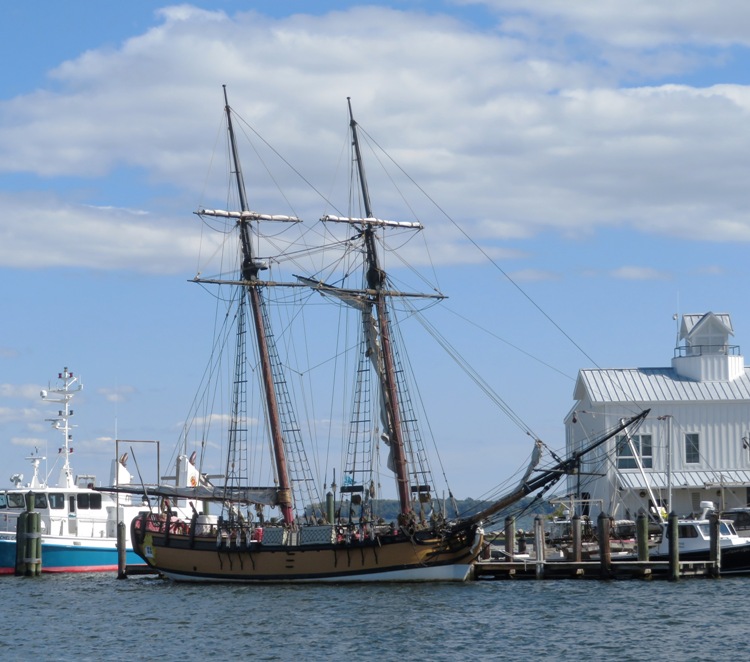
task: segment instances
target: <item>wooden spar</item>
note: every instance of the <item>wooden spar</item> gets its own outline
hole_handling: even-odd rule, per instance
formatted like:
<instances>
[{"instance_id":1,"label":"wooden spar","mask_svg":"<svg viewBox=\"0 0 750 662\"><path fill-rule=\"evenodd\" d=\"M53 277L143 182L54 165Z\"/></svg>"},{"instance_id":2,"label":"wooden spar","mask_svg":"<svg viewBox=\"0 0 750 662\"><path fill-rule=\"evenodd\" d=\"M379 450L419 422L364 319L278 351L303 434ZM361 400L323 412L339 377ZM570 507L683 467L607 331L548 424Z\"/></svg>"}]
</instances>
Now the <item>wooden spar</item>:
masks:
<instances>
[{"instance_id":1,"label":"wooden spar","mask_svg":"<svg viewBox=\"0 0 750 662\"><path fill-rule=\"evenodd\" d=\"M366 276L368 289L374 291L374 298L381 343L381 349L383 361L382 372L378 369L378 376L382 385L381 391L384 395L389 427L388 434L396 476L398 494L401 514L408 515L411 511L409 480L401 424L401 414L390 333L388 312L384 293L385 273L380 267L376 249L373 226L366 221L373 217L358 138L356 121L354 121L350 98L347 98L349 110L353 145L358 169L360 185L367 218L363 219L367 266Z\"/></svg>"},{"instance_id":2,"label":"wooden spar","mask_svg":"<svg viewBox=\"0 0 750 662\"><path fill-rule=\"evenodd\" d=\"M559 462L550 469L541 471L537 476L521 483L515 490L475 515L459 522L458 529L479 523L515 503L525 496L536 490L547 486L557 481L565 475L570 473L577 468L581 458L603 444L617 434L632 425L638 426L651 410L647 409L621 423L612 430L579 451L575 452L568 458Z\"/></svg>"},{"instance_id":3,"label":"wooden spar","mask_svg":"<svg viewBox=\"0 0 750 662\"><path fill-rule=\"evenodd\" d=\"M249 296L261 364L261 372L265 395L265 399L271 434L279 488L279 504L285 524L292 524L294 518L292 506L291 491L277 400L274 388L274 382L264 320L262 310L264 303L260 289L257 285L258 266L253 255L248 218L243 217L238 220L243 256L242 277L247 283L246 289ZM242 212L250 212L245 189L226 90L224 85L225 109L233 162Z\"/></svg>"},{"instance_id":4,"label":"wooden spar","mask_svg":"<svg viewBox=\"0 0 750 662\"><path fill-rule=\"evenodd\" d=\"M353 145L355 152L360 184L365 212L367 218L373 218L368 188L364 170L364 165L359 146L357 130L357 124L353 117L353 114L350 97L347 97L348 106L350 118L350 126L352 134Z\"/></svg>"}]
</instances>

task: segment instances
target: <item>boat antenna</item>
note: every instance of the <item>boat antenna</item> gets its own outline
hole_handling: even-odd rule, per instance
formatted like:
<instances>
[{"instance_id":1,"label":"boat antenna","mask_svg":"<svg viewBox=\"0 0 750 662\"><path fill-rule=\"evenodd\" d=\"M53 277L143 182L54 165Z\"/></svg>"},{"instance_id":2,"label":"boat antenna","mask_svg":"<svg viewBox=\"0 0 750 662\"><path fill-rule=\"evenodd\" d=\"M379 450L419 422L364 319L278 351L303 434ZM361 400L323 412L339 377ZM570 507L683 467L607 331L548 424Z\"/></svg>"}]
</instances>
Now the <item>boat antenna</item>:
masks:
<instances>
[{"instance_id":1,"label":"boat antenna","mask_svg":"<svg viewBox=\"0 0 750 662\"><path fill-rule=\"evenodd\" d=\"M63 405L62 409L58 410L58 415L53 418L46 419L54 428L62 433L63 439L63 445L59 451L63 456L63 464L58 482L58 487L74 487L73 473L70 463L70 454L74 451L70 444L72 437L72 427L69 420L75 412L70 407L70 400L84 387L78 378L65 366L63 370L58 375L61 385L53 389L50 385L48 390L41 390L40 395L45 402L59 403ZM74 388L77 381L78 385Z\"/></svg>"}]
</instances>

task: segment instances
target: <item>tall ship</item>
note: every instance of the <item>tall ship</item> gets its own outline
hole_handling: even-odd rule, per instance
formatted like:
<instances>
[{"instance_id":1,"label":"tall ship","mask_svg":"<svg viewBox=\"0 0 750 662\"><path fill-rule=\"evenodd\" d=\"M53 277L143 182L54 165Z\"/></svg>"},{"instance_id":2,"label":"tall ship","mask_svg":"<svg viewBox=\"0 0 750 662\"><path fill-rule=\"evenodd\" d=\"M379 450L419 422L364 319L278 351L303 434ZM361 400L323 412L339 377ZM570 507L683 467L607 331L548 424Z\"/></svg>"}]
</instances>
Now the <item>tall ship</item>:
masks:
<instances>
[{"instance_id":1,"label":"tall ship","mask_svg":"<svg viewBox=\"0 0 750 662\"><path fill-rule=\"evenodd\" d=\"M229 165L234 195L227 210L199 208L198 217L223 238L214 250L233 258L233 266L212 277L197 275L195 282L221 290L215 297L221 312L212 356L232 369L225 413L220 415L196 406L196 423L186 422L184 444L192 433L199 448L199 483L182 488L154 487L149 491L166 499L198 499L204 503L186 519L169 510L143 514L133 519L131 535L135 552L162 575L177 581L250 583L255 582L465 581L484 545L484 528L525 495L548 488L577 467L581 457L623 429L636 429L646 411L605 432L568 459L556 457L545 469L538 459L543 443L536 443L528 470L519 483L470 514L457 513L451 489L437 487L445 472L433 457L419 421L421 402L401 337L404 323L445 297L435 288L427 293L406 291L385 270L396 261L383 258L389 247L404 246L423 229L420 222L387 220L376 215L370 200L357 123L348 100L352 189L348 213L327 214L309 229L296 216L253 212L246 191L235 126L236 116L223 89ZM202 463L216 447L225 449L221 473L209 479ZM294 404L298 394L313 395L320 409L299 411ZM322 366L352 374L345 382L335 376L317 377ZM218 402L225 391L203 385L204 401ZM383 512L389 485L397 508L391 515ZM208 422L227 421L221 443ZM292 344L292 329L302 330L303 350ZM336 469L329 459L338 443L342 460ZM349 416L333 414L335 404L348 404ZM301 357L307 361L308 369L291 368ZM313 446L310 438L319 426L324 429ZM314 349L323 351L317 362L308 358ZM326 343L339 340L337 349L325 349ZM218 368L208 367L206 376L218 374ZM333 318L338 326L326 326L326 318Z\"/></svg>"}]
</instances>

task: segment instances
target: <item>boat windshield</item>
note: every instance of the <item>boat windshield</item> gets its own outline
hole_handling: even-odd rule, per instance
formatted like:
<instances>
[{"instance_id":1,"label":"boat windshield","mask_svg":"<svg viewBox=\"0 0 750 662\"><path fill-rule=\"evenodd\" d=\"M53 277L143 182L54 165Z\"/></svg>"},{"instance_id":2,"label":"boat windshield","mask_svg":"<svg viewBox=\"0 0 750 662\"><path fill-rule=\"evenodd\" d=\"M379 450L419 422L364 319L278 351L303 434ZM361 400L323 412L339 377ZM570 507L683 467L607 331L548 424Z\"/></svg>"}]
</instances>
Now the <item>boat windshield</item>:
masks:
<instances>
[{"instance_id":1,"label":"boat windshield","mask_svg":"<svg viewBox=\"0 0 750 662\"><path fill-rule=\"evenodd\" d=\"M696 524L695 527L700 534L704 539L708 539L710 536L709 524L700 523L702 524ZM695 537L697 536L692 536Z\"/></svg>"},{"instance_id":2,"label":"boat windshield","mask_svg":"<svg viewBox=\"0 0 750 662\"><path fill-rule=\"evenodd\" d=\"M7 504L9 508L25 508L25 496L23 493L13 492L8 492L7 495Z\"/></svg>"},{"instance_id":3,"label":"boat windshield","mask_svg":"<svg viewBox=\"0 0 750 662\"><path fill-rule=\"evenodd\" d=\"M732 523L722 520L720 522L720 535L727 536L734 536L738 535Z\"/></svg>"}]
</instances>

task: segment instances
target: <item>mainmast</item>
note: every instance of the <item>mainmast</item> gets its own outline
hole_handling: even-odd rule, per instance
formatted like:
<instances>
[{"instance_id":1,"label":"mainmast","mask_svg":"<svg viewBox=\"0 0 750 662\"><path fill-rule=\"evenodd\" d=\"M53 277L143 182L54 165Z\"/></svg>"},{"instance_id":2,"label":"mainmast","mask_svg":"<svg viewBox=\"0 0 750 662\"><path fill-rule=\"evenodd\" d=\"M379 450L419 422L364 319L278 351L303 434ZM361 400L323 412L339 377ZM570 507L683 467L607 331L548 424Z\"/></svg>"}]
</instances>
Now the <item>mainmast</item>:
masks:
<instances>
[{"instance_id":1,"label":"mainmast","mask_svg":"<svg viewBox=\"0 0 750 662\"><path fill-rule=\"evenodd\" d=\"M288 471L278 404L274 385L273 374L263 311L265 304L261 290L262 285L258 281L258 273L262 265L254 259L250 231L250 215L246 216L242 214L237 222L239 228L242 251L242 277L250 302L261 366L261 372L279 486L278 498L283 518L285 524L292 524L294 516L292 507L291 486ZM245 189L233 127L230 107L228 103L226 86L223 86L230 144L240 203L242 212L250 212Z\"/></svg>"},{"instance_id":2,"label":"mainmast","mask_svg":"<svg viewBox=\"0 0 750 662\"><path fill-rule=\"evenodd\" d=\"M366 270L367 288L375 293L371 300L375 307L380 337L383 363L382 372L378 371L382 384L381 390L384 395L389 427L388 434L392 454L401 514L407 516L412 510L410 497L409 480L401 422L401 412L391 338L387 303L385 293L386 275L379 264L374 233L376 225L371 206L357 132L357 124L353 117L350 97L347 98L350 117L350 124L354 149L366 218L362 219L366 253Z\"/></svg>"}]
</instances>

